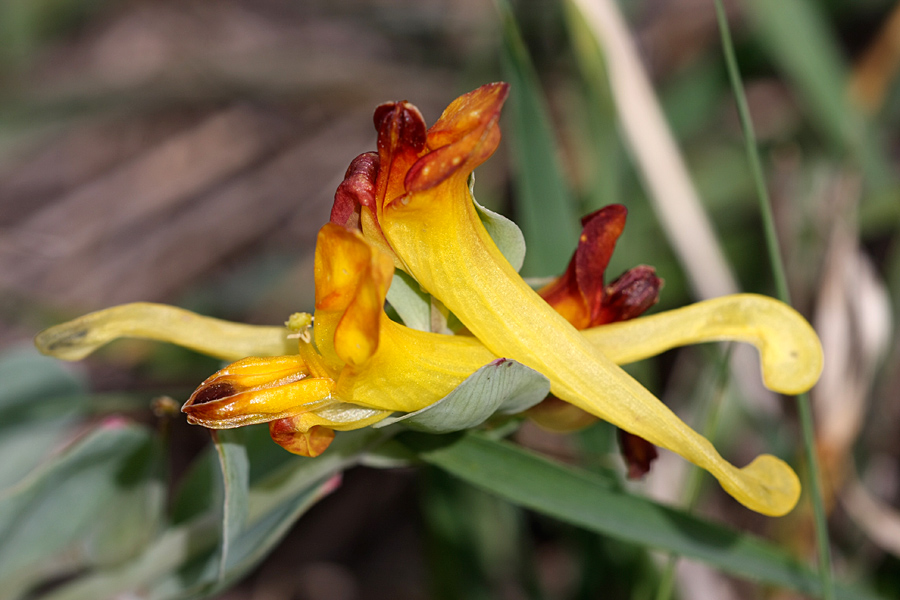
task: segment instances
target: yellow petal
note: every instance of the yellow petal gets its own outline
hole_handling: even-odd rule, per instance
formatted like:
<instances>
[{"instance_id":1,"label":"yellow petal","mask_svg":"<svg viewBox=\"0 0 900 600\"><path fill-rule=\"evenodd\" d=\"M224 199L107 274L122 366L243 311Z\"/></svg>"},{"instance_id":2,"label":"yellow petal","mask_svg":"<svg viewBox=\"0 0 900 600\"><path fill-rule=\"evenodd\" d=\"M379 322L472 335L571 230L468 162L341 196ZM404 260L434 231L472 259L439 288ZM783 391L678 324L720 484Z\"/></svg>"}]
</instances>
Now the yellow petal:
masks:
<instances>
[{"instance_id":1,"label":"yellow petal","mask_svg":"<svg viewBox=\"0 0 900 600\"><path fill-rule=\"evenodd\" d=\"M316 293L316 340L319 350L330 364L335 363L332 353L343 362L355 366L364 364L377 351L385 297L393 275L393 259L369 244L361 234L331 223L322 227L318 235L315 263Z\"/></svg>"},{"instance_id":2,"label":"yellow petal","mask_svg":"<svg viewBox=\"0 0 900 600\"><path fill-rule=\"evenodd\" d=\"M321 408L295 416L290 418L290 424L294 431L306 431L313 427L320 426L339 431L349 431L369 426L382 420L391 414L391 410L383 410L371 409L344 402L338 402Z\"/></svg>"},{"instance_id":3,"label":"yellow petal","mask_svg":"<svg viewBox=\"0 0 900 600\"><path fill-rule=\"evenodd\" d=\"M553 311L509 266L480 224L470 202L455 202L445 197L417 198L413 195L409 211L394 210L392 217L381 224L394 249L420 283L454 312L475 336L497 355L511 358L539 371L551 380L551 391L557 396L652 443L671 450L709 471L731 495L749 508L768 515L782 515L793 509L801 491L797 476L783 461L771 456L762 456L741 470L722 459L709 442L686 425L656 398L596 349L562 317ZM439 206L442 210L427 210L427 205Z\"/></svg>"},{"instance_id":4,"label":"yellow petal","mask_svg":"<svg viewBox=\"0 0 900 600\"><path fill-rule=\"evenodd\" d=\"M343 401L370 408L392 411L412 412L430 405L446 396L476 370L498 358L474 337L443 335L410 329L389 320L385 314L382 320L380 349L360 368L344 368L337 382L334 394Z\"/></svg>"},{"instance_id":5,"label":"yellow petal","mask_svg":"<svg viewBox=\"0 0 900 600\"><path fill-rule=\"evenodd\" d=\"M616 364L625 364L656 355L675 347L704 342L723 341L737 341L750 343L759 349L763 381L770 390L785 394L797 394L807 391L817 382L823 367L823 356L821 344L814 330L802 316L789 306L769 297L752 294L737 294L701 302L677 309L635 319L583 330L582 334Z\"/></svg>"},{"instance_id":6,"label":"yellow petal","mask_svg":"<svg viewBox=\"0 0 900 600\"><path fill-rule=\"evenodd\" d=\"M264 327L235 323L203 316L171 306L149 303L130 303L91 313L74 320L46 329L35 338L35 344L42 353L61 359L73 361L82 359L110 341L120 338L139 338L173 343L222 360L235 360L248 356L271 356L295 352L297 341L288 338L289 331L283 327Z\"/></svg>"}]
</instances>

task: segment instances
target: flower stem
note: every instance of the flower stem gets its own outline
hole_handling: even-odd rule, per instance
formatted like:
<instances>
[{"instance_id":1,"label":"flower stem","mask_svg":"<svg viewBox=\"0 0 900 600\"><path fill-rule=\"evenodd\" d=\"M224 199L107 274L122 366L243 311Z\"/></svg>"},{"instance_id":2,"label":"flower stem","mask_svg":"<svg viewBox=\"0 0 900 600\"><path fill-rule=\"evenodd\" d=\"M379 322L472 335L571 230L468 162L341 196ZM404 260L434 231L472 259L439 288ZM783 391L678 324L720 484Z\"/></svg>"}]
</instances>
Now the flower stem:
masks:
<instances>
[{"instance_id":1,"label":"flower stem","mask_svg":"<svg viewBox=\"0 0 900 600\"><path fill-rule=\"evenodd\" d=\"M779 299L790 305L790 295L770 202L757 145L753 126L736 59L725 12L721 0L714 0L725 59L736 101L744 135L749 164L754 179L764 226L769 257ZM823 600L834 600L834 590L828 532L822 495L819 466L815 448L815 436L809 395L804 393L797 396L798 406L809 476L809 487L813 510L818 549L819 568Z\"/></svg>"}]
</instances>

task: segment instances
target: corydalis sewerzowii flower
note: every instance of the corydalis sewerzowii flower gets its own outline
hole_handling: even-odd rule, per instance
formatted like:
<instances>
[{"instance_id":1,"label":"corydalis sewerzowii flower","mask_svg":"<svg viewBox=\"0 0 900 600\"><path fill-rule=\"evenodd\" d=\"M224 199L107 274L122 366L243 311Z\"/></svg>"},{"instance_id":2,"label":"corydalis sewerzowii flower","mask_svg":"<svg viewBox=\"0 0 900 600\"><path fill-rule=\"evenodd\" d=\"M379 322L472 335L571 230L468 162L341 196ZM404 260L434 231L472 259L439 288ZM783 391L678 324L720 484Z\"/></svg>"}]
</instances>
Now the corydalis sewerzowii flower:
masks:
<instances>
[{"instance_id":1,"label":"corydalis sewerzowii flower","mask_svg":"<svg viewBox=\"0 0 900 600\"><path fill-rule=\"evenodd\" d=\"M273 438L292 452L313 456L325 449L336 431L373 425L392 413L428 409L481 367L514 358L549 377L554 395L686 457L717 475L724 488L749 507L767 514L784 514L794 505L800 487L793 472L779 460L765 455L741 471L731 466L705 441L614 365L639 360L676 346L704 341L731 339L750 342L760 350L764 382L773 390L792 394L812 386L821 368L821 351L814 333L798 313L772 299L750 295L725 297L657 315L588 329L579 333L524 284L482 227L466 183L469 172L492 153L500 139L496 123L507 86L495 83L457 99L427 133L421 116L408 102L383 105L375 112L379 151L355 159L336 195L332 221L319 234L316 258L316 320L310 331L308 315L292 319L292 327L252 327L201 317L173 307L141 303L113 307L49 329L35 339L42 352L66 359L79 359L116 337L143 337L174 342L223 359L238 360L204 382L184 408L192 421L218 429L268 421ZM459 316L475 337L416 331L388 319L382 307L392 275L391 264L401 267Z\"/></svg>"},{"instance_id":2,"label":"corydalis sewerzowii flower","mask_svg":"<svg viewBox=\"0 0 900 600\"><path fill-rule=\"evenodd\" d=\"M467 183L471 171L493 154L500 140L499 113L508 93L507 84L488 84L455 100L429 130L417 109L405 101L379 106L374 117L378 134L377 176L365 193L338 201L332 219L352 226L356 222L369 240L390 250L396 263L453 313L494 354L514 359L548 377L554 395L653 443L673 451L709 471L731 495L750 508L771 516L790 512L800 495L799 479L787 464L772 455L761 455L744 468L736 468L721 457L706 438L701 437L595 347L524 282L495 245L481 221ZM802 334L821 359L821 349L809 325ZM814 382L822 365L813 363ZM374 154L358 158L375 164Z\"/></svg>"}]
</instances>

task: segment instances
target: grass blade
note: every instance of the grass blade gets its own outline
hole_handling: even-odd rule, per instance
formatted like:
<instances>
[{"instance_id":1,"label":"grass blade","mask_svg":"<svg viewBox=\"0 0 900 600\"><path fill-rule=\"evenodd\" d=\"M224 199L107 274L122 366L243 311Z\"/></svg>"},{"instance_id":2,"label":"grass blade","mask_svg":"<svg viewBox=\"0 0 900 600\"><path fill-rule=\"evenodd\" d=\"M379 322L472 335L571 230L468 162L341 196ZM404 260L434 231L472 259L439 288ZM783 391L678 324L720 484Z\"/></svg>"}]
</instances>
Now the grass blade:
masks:
<instances>
[{"instance_id":1,"label":"grass blade","mask_svg":"<svg viewBox=\"0 0 900 600\"><path fill-rule=\"evenodd\" d=\"M748 159L755 182L764 225L769 257L779 297L785 303L790 304L789 289L775 227L773 214L759 155L752 121L747 103L724 9L720 0L715 0L715 7L727 66L737 105L744 134ZM806 459L808 464L810 497L812 502L818 548L819 570L822 598L831 600L835 597L831 567L830 547L817 458L814 429L809 396L805 393L797 396Z\"/></svg>"},{"instance_id":2,"label":"grass blade","mask_svg":"<svg viewBox=\"0 0 900 600\"><path fill-rule=\"evenodd\" d=\"M523 232L528 250L522 271L525 276L552 276L563 271L577 242L580 231L573 198L565 180L556 152L556 143L538 79L512 12L505 0L497 0L503 29L502 62L504 76L511 85L510 96L507 105L507 114L510 121L512 154L515 162L515 180L517 221Z\"/></svg>"},{"instance_id":3,"label":"grass blade","mask_svg":"<svg viewBox=\"0 0 900 600\"><path fill-rule=\"evenodd\" d=\"M636 167L644 181L660 222L672 247L684 268L694 292L701 300L734 293L738 287L688 173L687 168L667 123L623 18L613 0L570 0L583 17L603 52L623 133Z\"/></svg>"}]
</instances>

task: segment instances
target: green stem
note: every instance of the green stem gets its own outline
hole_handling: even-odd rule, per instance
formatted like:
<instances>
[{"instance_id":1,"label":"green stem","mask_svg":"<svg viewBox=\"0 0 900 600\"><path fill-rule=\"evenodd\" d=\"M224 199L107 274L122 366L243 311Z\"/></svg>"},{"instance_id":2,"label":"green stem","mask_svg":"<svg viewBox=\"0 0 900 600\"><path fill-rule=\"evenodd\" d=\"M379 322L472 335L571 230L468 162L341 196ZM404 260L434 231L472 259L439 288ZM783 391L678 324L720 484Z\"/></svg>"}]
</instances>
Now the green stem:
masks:
<instances>
[{"instance_id":1,"label":"green stem","mask_svg":"<svg viewBox=\"0 0 900 600\"><path fill-rule=\"evenodd\" d=\"M790 305L790 296L769 197L762 169L753 126L736 59L725 12L721 0L715 0L716 13L721 35L723 50L741 121L748 158L757 191L771 266L779 299ZM810 401L807 393L797 396L798 406L809 476L809 487L813 510L818 548L819 568L823 600L834 600L834 589L828 532L821 487L820 474L815 448L815 436Z\"/></svg>"}]
</instances>

